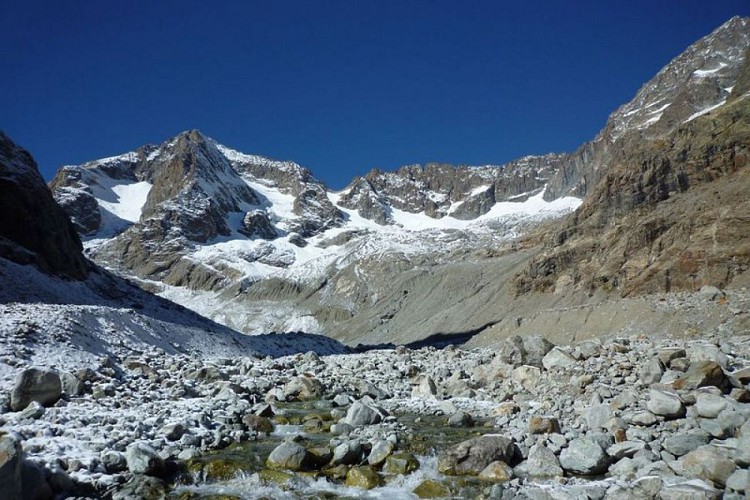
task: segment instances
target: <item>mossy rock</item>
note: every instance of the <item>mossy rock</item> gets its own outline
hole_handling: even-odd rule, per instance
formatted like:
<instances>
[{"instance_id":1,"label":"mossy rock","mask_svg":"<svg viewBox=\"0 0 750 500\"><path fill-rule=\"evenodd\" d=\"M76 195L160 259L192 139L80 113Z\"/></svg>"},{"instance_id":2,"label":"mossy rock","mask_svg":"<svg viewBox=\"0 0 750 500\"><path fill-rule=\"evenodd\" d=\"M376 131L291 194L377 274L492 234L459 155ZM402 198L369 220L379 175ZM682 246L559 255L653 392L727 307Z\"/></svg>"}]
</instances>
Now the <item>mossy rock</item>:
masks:
<instances>
[{"instance_id":1,"label":"mossy rock","mask_svg":"<svg viewBox=\"0 0 750 500\"><path fill-rule=\"evenodd\" d=\"M324 422L316 418L314 419L307 420L303 423L302 427L305 432L317 433L328 432L330 431L331 423L329 422Z\"/></svg>"},{"instance_id":2,"label":"mossy rock","mask_svg":"<svg viewBox=\"0 0 750 500\"><path fill-rule=\"evenodd\" d=\"M323 469L322 473L332 481L344 481L346 478L350 467L344 464L339 464L339 465Z\"/></svg>"},{"instance_id":3,"label":"mossy rock","mask_svg":"<svg viewBox=\"0 0 750 500\"><path fill-rule=\"evenodd\" d=\"M316 412L307 414L302 417L303 422L316 419L325 422L332 421L333 419L332 415L328 412Z\"/></svg>"},{"instance_id":4,"label":"mossy rock","mask_svg":"<svg viewBox=\"0 0 750 500\"><path fill-rule=\"evenodd\" d=\"M350 469L346 477L346 481L345 482L347 486L361 488L369 490L384 484L383 480L375 470L375 469L369 466L361 466L357 467Z\"/></svg>"},{"instance_id":5,"label":"mossy rock","mask_svg":"<svg viewBox=\"0 0 750 500\"><path fill-rule=\"evenodd\" d=\"M267 434L271 434L274 430L273 424L269 418L259 416L253 414L249 414L244 416L242 420L243 424L247 426L251 430Z\"/></svg>"},{"instance_id":6,"label":"mossy rock","mask_svg":"<svg viewBox=\"0 0 750 500\"><path fill-rule=\"evenodd\" d=\"M397 474L404 475L409 474L419 469L420 465L418 460L411 453L402 452L389 456L386 460L383 469L383 471L389 474Z\"/></svg>"},{"instance_id":7,"label":"mossy rock","mask_svg":"<svg viewBox=\"0 0 750 500\"><path fill-rule=\"evenodd\" d=\"M203 478L207 481L221 481L231 479L244 469L244 463L239 461L220 459L211 459L210 461L204 462L201 471Z\"/></svg>"},{"instance_id":8,"label":"mossy rock","mask_svg":"<svg viewBox=\"0 0 750 500\"><path fill-rule=\"evenodd\" d=\"M428 499L432 498L451 497L451 490L445 485L437 481L431 480L428 479L419 484L412 492L420 498L426 498Z\"/></svg>"},{"instance_id":9,"label":"mossy rock","mask_svg":"<svg viewBox=\"0 0 750 500\"><path fill-rule=\"evenodd\" d=\"M259 472L259 476L262 481L266 483L273 483L279 485L285 485L295 477L295 475L291 473L277 470L268 469L264 469Z\"/></svg>"},{"instance_id":10,"label":"mossy rock","mask_svg":"<svg viewBox=\"0 0 750 500\"><path fill-rule=\"evenodd\" d=\"M318 447L313 447L308 449L308 462L310 466L315 469L320 469L326 466L330 462L333 457L333 454L329 448L325 446L320 446Z\"/></svg>"},{"instance_id":11,"label":"mossy rock","mask_svg":"<svg viewBox=\"0 0 750 500\"><path fill-rule=\"evenodd\" d=\"M183 492L178 495L169 495L167 498L171 500L241 500L241 497L236 496L232 495L220 494L204 494L193 492Z\"/></svg>"}]
</instances>

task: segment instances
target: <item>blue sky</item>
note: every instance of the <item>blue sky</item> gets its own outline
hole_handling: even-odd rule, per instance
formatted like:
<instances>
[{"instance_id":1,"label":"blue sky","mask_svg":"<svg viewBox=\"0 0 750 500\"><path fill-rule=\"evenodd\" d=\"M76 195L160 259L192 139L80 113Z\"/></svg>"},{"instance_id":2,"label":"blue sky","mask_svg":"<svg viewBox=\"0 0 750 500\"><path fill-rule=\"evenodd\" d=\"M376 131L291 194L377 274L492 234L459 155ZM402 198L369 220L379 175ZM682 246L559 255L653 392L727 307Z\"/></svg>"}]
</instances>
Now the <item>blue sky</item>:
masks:
<instances>
[{"instance_id":1,"label":"blue sky","mask_svg":"<svg viewBox=\"0 0 750 500\"><path fill-rule=\"evenodd\" d=\"M673 57L734 15L750 16L748 0L598 1L324 1L150 2L69 1L65 3L5 0L0 6L2 77L0 81L0 128L34 155L48 180L59 166L126 152L146 143L159 143L184 130L197 128L224 144L244 152L292 160L312 169L316 176L336 189L374 167L391 170L407 164L435 161L459 164L499 164L523 155L572 150L595 135L615 108L632 98L638 88Z\"/></svg>"}]
</instances>

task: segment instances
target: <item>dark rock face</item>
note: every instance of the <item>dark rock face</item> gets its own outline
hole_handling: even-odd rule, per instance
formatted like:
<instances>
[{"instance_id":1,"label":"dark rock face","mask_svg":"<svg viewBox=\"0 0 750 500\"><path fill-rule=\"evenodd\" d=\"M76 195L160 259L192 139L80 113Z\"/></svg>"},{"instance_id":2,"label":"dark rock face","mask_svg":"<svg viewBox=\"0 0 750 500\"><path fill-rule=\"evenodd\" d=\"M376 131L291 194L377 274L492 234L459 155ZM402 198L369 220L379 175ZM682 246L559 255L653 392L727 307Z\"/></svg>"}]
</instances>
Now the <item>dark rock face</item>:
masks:
<instances>
[{"instance_id":1,"label":"dark rock face","mask_svg":"<svg viewBox=\"0 0 750 500\"><path fill-rule=\"evenodd\" d=\"M257 237L270 240L277 237L277 233L270 221L267 212L260 210L254 210L247 213L243 219L243 226L239 231L248 236L249 237Z\"/></svg>"},{"instance_id":2,"label":"dark rock face","mask_svg":"<svg viewBox=\"0 0 750 500\"><path fill-rule=\"evenodd\" d=\"M403 167L397 171L388 173L375 169L363 177L355 179L343 192L339 202L341 206L358 211L360 215L382 225L391 223L391 208L413 213L423 212L430 217L439 218L449 215L458 219L467 220L474 219L488 212L498 201L525 201L531 194L538 194L550 178L560 167L566 155L549 154L542 156L528 156L501 166L470 167L441 164L416 165Z\"/></svg>"},{"instance_id":3,"label":"dark rock face","mask_svg":"<svg viewBox=\"0 0 750 500\"><path fill-rule=\"evenodd\" d=\"M36 164L29 153L16 145L0 131L0 190L3 194L0 198L0 256L19 263L28 264L33 263L46 272L74 279L83 279L86 275L86 261L82 254L82 246L75 228L64 212L56 203L38 171Z\"/></svg>"}]
</instances>

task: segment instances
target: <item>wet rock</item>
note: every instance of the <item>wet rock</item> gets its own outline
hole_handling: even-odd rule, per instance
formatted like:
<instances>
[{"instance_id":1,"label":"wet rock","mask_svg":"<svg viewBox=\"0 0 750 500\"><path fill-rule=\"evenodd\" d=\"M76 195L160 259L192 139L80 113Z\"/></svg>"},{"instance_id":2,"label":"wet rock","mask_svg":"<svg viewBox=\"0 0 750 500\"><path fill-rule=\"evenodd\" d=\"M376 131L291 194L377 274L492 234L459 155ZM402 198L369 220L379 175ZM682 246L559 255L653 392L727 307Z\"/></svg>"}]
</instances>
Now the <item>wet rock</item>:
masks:
<instances>
[{"instance_id":1,"label":"wet rock","mask_svg":"<svg viewBox=\"0 0 750 500\"><path fill-rule=\"evenodd\" d=\"M30 368L23 371L18 375L11 393L11 410L16 411L23 410L31 401L36 401L46 406L54 404L60 397L62 393L62 386L59 375L54 370L46 370L38 368Z\"/></svg>"},{"instance_id":2,"label":"wet rock","mask_svg":"<svg viewBox=\"0 0 750 500\"><path fill-rule=\"evenodd\" d=\"M423 481L412 491L417 497L425 499L440 498L446 498L451 496L451 491L447 486L435 480L428 479Z\"/></svg>"},{"instance_id":3,"label":"wet rock","mask_svg":"<svg viewBox=\"0 0 750 500\"><path fill-rule=\"evenodd\" d=\"M112 495L112 500L130 500L134 499L149 500L160 500L166 498L166 483L158 478L141 475L134 475Z\"/></svg>"},{"instance_id":4,"label":"wet rock","mask_svg":"<svg viewBox=\"0 0 750 500\"><path fill-rule=\"evenodd\" d=\"M21 463L22 453L21 443L19 437L13 434L0 433L0 498L14 499L15 498L21 498L22 488Z\"/></svg>"},{"instance_id":5,"label":"wet rock","mask_svg":"<svg viewBox=\"0 0 750 500\"><path fill-rule=\"evenodd\" d=\"M478 474L478 478L486 481L490 481L500 483L504 483L510 481L514 476L513 470L507 463L500 461L494 461L489 464Z\"/></svg>"},{"instance_id":6,"label":"wet rock","mask_svg":"<svg viewBox=\"0 0 750 500\"><path fill-rule=\"evenodd\" d=\"M399 474L404 475L409 474L419 469L420 465L418 460L410 453L404 452L400 452L390 456L386 459L383 471L390 474Z\"/></svg>"},{"instance_id":7,"label":"wet rock","mask_svg":"<svg viewBox=\"0 0 750 500\"><path fill-rule=\"evenodd\" d=\"M384 463L389 456L393 453L394 445L390 442L386 440L379 440L373 445L367 460L369 465L378 466Z\"/></svg>"},{"instance_id":8,"label":"wet rock","mask_svg":"<svg viewBox=\"0 0 750 500\"><path fill-rule=\"evenodd\" d=\"M294 471L298 471L302 470L307 466L308 458L308 451L301 445L292 441L285 441L273 450L267 459L266 466L271 469L286 469Z\"/></svg>"},{"instance_id":9,"label":"wet rock","mask_svg":"<svg viewBox=\"0 0 750 500\"><path fill-rule=\"evenodd\" d=\"M295 475L291 473L280 470L264 469L258 473L259 478L265 483L270 483L280 485L285 485L292 481L295 477Z\"/></svg>"},{"instance_id":10,"label":"wet rock","mask_svg":"<svg viewBox=\"0 0 750 500\"><path fill-rule=\"evenodd\" d=\"M128 446L125 453L125 457L128 470L135 474L143 474L151 476L158 476L163 472L164 466L163 460L157 452L151 446L144 442L136 442Z\"/></svg>"},{"instance_id":11,"label":"wet rock","mask_svg":"<svg viewBox=\"0 0 750 500\"><path fill-rule=\"evenodd\" d=\"M448 419L447 424L451 427L461 427L459 428L472 427L474 424L474 419L471 414L463 410L459 410L451 415Z\"/></svg>"},{"instance_id":12,"label":"wet rock","mask_svg":"<svg viewBox=\"0 0 750 500\"><path fill-rule=\"evenodd\" d=\"M385 411L377 407L370 402L369 398L363 398L363 399L355 402L351 405L343 421L345 423L355 427L359 426L376 424L382 421L383 417L386 415Z\"/></svg>"},{"instance_id":13,"label":"wet rock","mask_svg":"<svg viewBox=\"0 0 750 500\"><path fill-rule=\"evenodd\" d=\"M250 414L243 416L242 423L250 430L267 434L273 433L274 428L273 424L269 418L261 416L254 414Z\"/></svg>"},{"instance_id":14,"label":"wet rock","mask_svg":"<svg viewBox=\"0 0 750 500\"><path fill-rule=\"evenodd\" d=\"M501 461L507 464L512 464L516 452L516 448L512 441L506 437L495 435L486 435L470 439L457 444L440 453L438 457L438 472L449 475L477 475L492 462Z\"/></svg>"},{"instance_id":15,"label":"wet rock","mask_svg":"<svg viewBox=\"0 0 750 500\"><path fill-rule=\"evenodd\" d=\"M591 437L585 437L572 440L567 448L562 451L560 455L560 465L565 471L576 474L589 475L593 475L603 473L608 467L610 462L610 458L597 440Z\"/></svg>"},{"instance_id":16,"label":"wet rock","mask_svg":"<svg viewBox=\"0 0 750 500\"><path fill-rule=\"evenodd\" d=\"M685 407L678 395L674 393L656 389L649 390L649 399L647 406L648 410L655 415L662 416L669 419L680 418L685 415Z\"/></svg>"},{"instance_id":17,"label":"wet rock","mask_svg":"<svg viewBox=\"0 0 750 500\"><path fill-rule=\"evenodd\" d=\"M368 490L383 485L383 480L373 468L369 466L360 466L358 467L354 467L348 472L345 482L347 486L366 489Z\"/></svg>"}]
</instances>

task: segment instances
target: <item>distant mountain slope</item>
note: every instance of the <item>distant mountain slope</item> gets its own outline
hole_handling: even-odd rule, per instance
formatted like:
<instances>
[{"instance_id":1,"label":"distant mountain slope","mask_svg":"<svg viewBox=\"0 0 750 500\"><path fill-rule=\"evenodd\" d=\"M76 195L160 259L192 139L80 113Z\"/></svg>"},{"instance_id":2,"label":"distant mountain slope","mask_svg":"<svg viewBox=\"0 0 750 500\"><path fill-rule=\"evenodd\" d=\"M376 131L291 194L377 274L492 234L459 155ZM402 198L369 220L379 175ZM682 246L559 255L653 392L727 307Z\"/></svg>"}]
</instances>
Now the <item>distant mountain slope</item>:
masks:
<instances>
[{"instance_id":1,"label":"distant mountain slope","mask_svg":"<svg viewBox=\"0 0 750 500\"><path fill-rule=\"evenodd\" d=\"M314 350L324 354L346 352L345 347L328 338L310 335L273 335L249 337L207 319L185 308L153 295L87 261L82 253L81 244L70 221L53 199L30 154L0 132L0 207L0 358L10 363L37 362L47 365L55 358L58 366L73 364L82 359L105 355L123 356L157 347L171 353L190 353L202 356L226 356L240 354L279 355ZM8 364L0 363L0 371L8 369Z\"/></svg>"}]
</instances>

